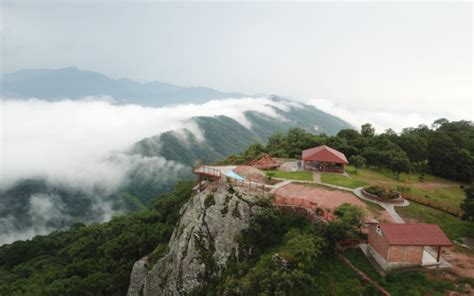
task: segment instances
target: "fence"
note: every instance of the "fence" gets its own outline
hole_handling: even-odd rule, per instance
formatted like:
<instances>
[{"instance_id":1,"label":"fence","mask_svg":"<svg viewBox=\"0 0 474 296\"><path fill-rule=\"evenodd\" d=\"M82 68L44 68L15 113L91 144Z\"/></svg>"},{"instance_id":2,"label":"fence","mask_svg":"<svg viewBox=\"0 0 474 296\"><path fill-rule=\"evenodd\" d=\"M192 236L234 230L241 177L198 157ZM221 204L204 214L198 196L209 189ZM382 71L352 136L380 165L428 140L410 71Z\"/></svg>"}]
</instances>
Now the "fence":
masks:
<instances>
[{"instance_id":1,"label":"fence","mask_svg":"<svg viewBox=\"0 0 474 296\"><path fill-rule=\"evenodd\" d=\"M462 216L462 212L461 210L448 207L436 201L427 200L427 199L414 196L407 194L403 194L403 197L408 200L427 206L444 212L457 217L461 217Z\"/></svg>"},{"instance_id":2,"label":"fence","mask_svg":"<svg viewBox=\"0 0 474 296\"><path fill-rule=\"evenodd\" d=\"M236 178L227 177L227 181L234 186L242 187L250 191L255 191L264 194L268 193L271 189L271 187L269 187L263 184L252 182L253 181L234 179Z\"/></svg>"},{"instance_id":3,"label":"fence","mask_svg":"<svg viewBox=\"0 0 474 296\"><path fill-rule=\"evenodd\" d=\"M335 217L327 210L318 207L317 203L306 199L300 198L294 198L282 197L277 195L274 202L275 206L280 207L287 207L302 208L318 217L323 219L327 221L334 221Z\"/></svg>"}]
</instances>

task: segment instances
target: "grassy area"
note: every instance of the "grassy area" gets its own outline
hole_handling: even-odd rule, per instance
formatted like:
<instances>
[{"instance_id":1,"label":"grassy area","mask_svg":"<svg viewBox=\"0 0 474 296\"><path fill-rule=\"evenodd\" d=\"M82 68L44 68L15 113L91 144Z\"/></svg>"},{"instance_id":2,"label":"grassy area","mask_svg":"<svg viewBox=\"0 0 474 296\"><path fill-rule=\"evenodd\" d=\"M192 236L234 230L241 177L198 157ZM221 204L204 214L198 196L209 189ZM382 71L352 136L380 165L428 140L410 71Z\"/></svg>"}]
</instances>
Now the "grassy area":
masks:
<instances>
[{"instance_id":1,"label":"grassy area","mask_svg":"<svg viewBox=\"0 0 474 296\"><path fill-rule=\"evenodd\" d=\"M368 183L364 181L358 180L352 177L348 177L344 175L333 173L321 172L320 177L321 175L321 181L324 183L351 188L356 188L368 185Z\"/></svg>"},{"instance_id":2,"label":"grassy area","mask_svg":"<svg viewBox=\"0 0 474 296\"><path fill-rule=\"evenodd\" d=\"M361 200L362 202L366 204L368 209L373 216L375 217L379 217L381 216L383 211L385 211L385 209L381 206L378 204L372 202L364 201L366 200Z\"/></svg>"},{"instance_id":3,"label":"grassy area","mask_svg":"<svg viewBox=\"0 0 474 296\"><path fill-rule=\"evenodd\" d=\"M399 185L407 185L411 188L409 194L432 201L436 201L445 206L455 209L460 209L459 205L464 200L465 196L464 192L460 187L461 183L454 182L427 174L424 177L424 182L419 182L419 174L401 174L399 180L393 173L386 171L380 171L368 168L359 169L357 175L353 166L347 166L346 171L351 177L346 177L341 175L326 173L321 174L322 181L331 184L355 188L350 186L356 186L358 182L372 185L388 186L394 189Z\"/></svg>"},{"instance_id":4,"label":"grassy area","mask_svg":"<svg viewBox=\"0 0 474 296\"><path fill-rule=\"evenodd\" d=\"M450 239L460 240L461 237L474 237L474 222L463 221L458 218L435 209L430 208L422 205L411 202L408 207L397 207L397 212L404 218L410 218L415 219L420 222L431 223L438 224Z\"/></svg>"},{"instance_id":5,"label":"grassy area","mask_svg":"<svg viewBox=\"0 0 474 296\"><path fill-rule=\"evenodd\" d=\"M344 252L344 254L351 262L355 266L367 274L390 292L393 296L402 295L444 295L445 290L460 290L455 285L447 281L429 278L426 273L421 271L392 272L384 278L375 270L360 249L349 249Z\"/></svg>"},{"instance_id":6,"label":"grassy area","mask_svg":"<svg viewBox=\"0 0 474 296\"><path fill-rule=\"evenodd\" d=\"M308 171L297 171L291 172L279 171L275 171L271 170L273 171L266 171L267 176L271 176L277 178L294 180L307 181L312 181L313 179L313 173Z\"/></svg>"}]
</instances>

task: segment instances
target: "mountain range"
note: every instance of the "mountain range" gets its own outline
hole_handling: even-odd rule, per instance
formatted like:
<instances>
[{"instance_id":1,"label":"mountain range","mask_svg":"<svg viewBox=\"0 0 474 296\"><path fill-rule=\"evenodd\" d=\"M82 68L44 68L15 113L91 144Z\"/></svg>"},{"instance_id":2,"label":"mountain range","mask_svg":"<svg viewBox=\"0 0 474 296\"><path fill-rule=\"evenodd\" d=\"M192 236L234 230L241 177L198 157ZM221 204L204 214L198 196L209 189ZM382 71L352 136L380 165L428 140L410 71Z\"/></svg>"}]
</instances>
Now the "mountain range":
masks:
<instances>
[{"instance_id":1,"label":"mountain range","mask_svg":"<svg viewBox=\"0 0 474 296\"><path fill-rule=\"evenodd\" d=\"M7 188L0 188L0 244L51 232L56 229L63 229L79 222L88 223L105 221L118 214L142 209L154 198L170 190L181 180L192 180L191 167L196 162L210 163L241 152L254 143L264 143L273 134L297 127L316 133L336 134L339 130L352 127L346 122L312 106L271 95L266 104L272 108L276 116L270 116L257 111L244 111L246 122L240 122L228 116L198 116L187 119L199 132L194 129L183 128L166 132L145 138L130 145L125 151L112 152L107 161L114 162L133 159L127 172L127 180L113 193L99 187L85 190L66 184L52 183L45 179L38 178L32 179L26 178ZM192 102L197 104L212 99L245 96L238 93L224 93L207 88L183 88L159 82L143 84L127 80L113 80L101 74L70 68L56 70L23 70L3 76L3 94L15 95L18 99L34 97L52 101L57 101L64 97L79 99L84 96L108 95L119 102L155 106Z\"/></svg>"},{"instance_id":2,"label":"mountain range","mask_svg":"<svg viewBox=\"0 0 474 296\"><path fill-rule=\"evenodd\" d=\"M236 92L223 92L207 87L183 87L156 81L142 83L128 79L112 79L103 74L91 71L80 70L74 66L60 69L25 69L3 75L0 81L0 95L5 98L35 98L56 101L66 98L71 99L78 99L90 96L111 96L118 104L134 104L153 107L191 103L199 104L210 100L230 98L252 97L252 96Z\"/></svg>"}]
</instances>

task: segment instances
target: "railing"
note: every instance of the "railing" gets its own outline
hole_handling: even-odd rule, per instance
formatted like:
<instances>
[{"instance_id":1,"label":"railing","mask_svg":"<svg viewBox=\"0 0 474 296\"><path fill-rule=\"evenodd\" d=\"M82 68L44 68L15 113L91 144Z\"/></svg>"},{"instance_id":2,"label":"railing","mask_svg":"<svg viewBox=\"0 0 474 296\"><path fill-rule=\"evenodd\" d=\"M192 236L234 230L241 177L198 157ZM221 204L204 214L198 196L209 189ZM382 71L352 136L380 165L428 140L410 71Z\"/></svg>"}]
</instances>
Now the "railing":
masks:
<instances>
[{"instance_id":1,"label":"railing","mask_svg":"<svg viewBox=\"0 0 474 296\"><path fill-rule=\"evenodd\" d=\"M295 198L283 197L276 195L274 202L275 206L280 207L287 207L302 208L316 216L323 219L327 221L336 221L335 217L327 210L318 207L317 203L306 199L300 198Z\"/></svg>"},{"instance_id":2,"label":"railing","mask_svg":"<svg viewBox=\"0 0 474 296\"><path fill-rule=\"evenodd\" d=\"M241 180L230 177L227 177L228 182L233 185L236 186L245 188L251 191L255 191L264 194L270 191L272 187L267 186L264 184L256 183L251 181L245 180Z\"/></svg>"},{"instance_id":3,"label":"railing","mask_svg":"<svg viewBox=\"0 0 474 296\"><path fill-rule=\"evenodd\" d=\"M462 212L461 210L446 206L439 202L435 201L431 201L424 198L422 198L406 194L403 194L403 197L408 200L427 206L444 212L457 217L461 217L462 216Z\"/></svg>"},{"instance_id":4,"label":"railing","mask_svg":"<svg viewBox=\"0 0 474 296\"><path fill-rule=\"evenodd\" d=\"M200 166L194 166L193 169L193 173L196 174L201 174L214 177L220 178L222 175L221 171L215 168L203 165L198 165Z\"/></svg>"}]
</instances>

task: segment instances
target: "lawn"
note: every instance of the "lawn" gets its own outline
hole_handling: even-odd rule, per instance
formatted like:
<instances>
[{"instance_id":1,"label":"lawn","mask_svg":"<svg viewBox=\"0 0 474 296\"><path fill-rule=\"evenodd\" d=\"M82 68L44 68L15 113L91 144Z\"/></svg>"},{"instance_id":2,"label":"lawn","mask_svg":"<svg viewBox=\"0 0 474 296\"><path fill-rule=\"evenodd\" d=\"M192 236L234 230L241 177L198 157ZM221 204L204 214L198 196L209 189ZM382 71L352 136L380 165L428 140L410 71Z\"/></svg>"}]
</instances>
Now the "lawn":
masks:
<instances>
[{"instance_id":1,"label":"lawn","mask_svg":"<svg viewBox=\"0 0 474 296\"><path fill-rule=\"evenodd\" d=\"M412 202L406 207L397 207L397 212L404 218L410 218L415 219L419 222L430 223L438 224L450 239L460 240L461 237L474 237L474 223L472 222L464 221L451 215L445 213L438 210L434 209Z\"/></svg>"},{"instance_id":2,"label":"lawn","mask_svg":"<svg viewBox=\"0 0 474 296\"><path fill-rule=\"evenodd\" d=\"M458 290L451 282L435 279L431 279L425 272L419 271L393 272L389 273L384 279L372 266L360 249L349 249L344 252L344 254L351 262L355 266L364 272L370 277L381 285L390 292L393 296L402 295L444 295L445 290Z\"/></svg>"},{"instance_id":3,"label":"lawn","mask_svg":"<svg viewBox=\"0 0 474 296\"><path fill-rule=\"evenodd\" d=\"M304 181L312 181L313 179L313 173L308 171L296 171L292 172L278 171L270 170L272 171L266 171L266 176L271 176L275 178Z\"/></svg>"},{"instance_id":4,"label":"lawn","mask_svg":"<svg viewBox=\"0 0 474 296\"><path fill-rule=\"evenodd\" d=\"M351 188L356 188L368 185L368 183L364 181L358 180L352 177L348 177L344 175L333 173L321 172L320 177L321 175L321 181L324 183Z\"/></svg>"},{"instance_id":5,"label":"lawn","mask_svg":"<svg viewBox=\"0 0 474 296\"><path fill-rule=\"evenodd\" d=\"M369 168L360 169L355 174L355 168L351 166L347 166L346 171L351 177L347 177L342 175L330 173L321 173L321 180L326 183L352 188L363 186L367 184L374 185L387 186L396 189L397 185L407 185L411 188L409 194L432 201L436 201L445 206L458 210L460 203L464 200L465 196L463 191L460 187L461 183L451 181L427 174L424 177L424 182L419 182L419 175L414 173L406 174L401 174L399 180L392 172L386 171L381 171Z\"/></svg>"}]
</instances>

